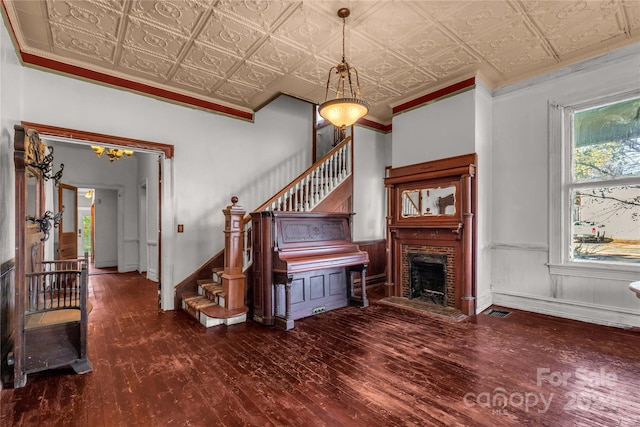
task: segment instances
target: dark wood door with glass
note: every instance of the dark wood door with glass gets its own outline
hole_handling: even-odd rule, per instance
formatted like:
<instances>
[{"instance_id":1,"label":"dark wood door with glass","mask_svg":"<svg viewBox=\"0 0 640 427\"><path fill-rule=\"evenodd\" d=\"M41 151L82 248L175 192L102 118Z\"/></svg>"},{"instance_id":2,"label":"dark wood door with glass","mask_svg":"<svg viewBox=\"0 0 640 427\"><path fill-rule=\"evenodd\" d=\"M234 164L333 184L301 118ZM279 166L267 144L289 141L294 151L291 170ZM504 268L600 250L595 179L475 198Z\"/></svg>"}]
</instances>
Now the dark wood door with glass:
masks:
<instances>
[{"instance_id":1,"label":"dark wood door with glass","mask_svg":"<svg viewBox=\"0 0 640 427\"><path fill-rule=\"evenodd\" d=\"M77 187L60 183L58 186L58 205L64 212L59 226L58 235L58 259L62 260L67 259L73 259L77 258L77 235L78 231L77 218Z\"/></svg>"}]
</instances>

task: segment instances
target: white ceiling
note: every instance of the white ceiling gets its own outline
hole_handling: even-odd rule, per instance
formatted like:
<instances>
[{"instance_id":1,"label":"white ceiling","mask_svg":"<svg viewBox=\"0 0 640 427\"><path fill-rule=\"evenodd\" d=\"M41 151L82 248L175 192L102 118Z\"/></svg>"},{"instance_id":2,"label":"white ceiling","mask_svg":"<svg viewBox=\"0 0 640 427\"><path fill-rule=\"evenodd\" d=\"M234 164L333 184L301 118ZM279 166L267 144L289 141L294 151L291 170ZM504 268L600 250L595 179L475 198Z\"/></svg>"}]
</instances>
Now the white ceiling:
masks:
<instances>
[{"instance_id":1,"label":"white ceiling","mask_svg":"<svg viewBox=\"0 0 640 427\"><path fill-rule=\"evenodd\" d=\"M325 1L175 0L171 1L83 0L2 0L24 61L43 65L41 59L48 59L244 111L253 112L281 92L318 103L324 101L329 68L341 61L342 21L336 14L340 6L352 9L346 25L346 60L358 69L363 98L373 106L367 118L381 124L391 123L392 107L473 76L478 76L493 89L640 40L640 0L540 1L519 0L467 1Z\"/></svg>"}]
</instances>

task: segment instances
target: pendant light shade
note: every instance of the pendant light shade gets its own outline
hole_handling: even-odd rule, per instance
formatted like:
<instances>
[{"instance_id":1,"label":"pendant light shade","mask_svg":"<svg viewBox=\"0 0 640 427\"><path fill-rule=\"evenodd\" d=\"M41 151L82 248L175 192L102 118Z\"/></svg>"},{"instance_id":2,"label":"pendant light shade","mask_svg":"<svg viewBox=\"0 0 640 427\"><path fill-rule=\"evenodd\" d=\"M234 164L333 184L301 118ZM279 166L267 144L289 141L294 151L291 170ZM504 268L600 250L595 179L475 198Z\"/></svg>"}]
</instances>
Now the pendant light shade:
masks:
<instances>
[{"instance_id":1,"label":"pendant light shade","mask_svg":"<svg viewBox=\"0 0 640 427\"><path fill-rule=\"evenodd\" d=\"M350 66L345 59L345 33L346 19L350 14L349 9L345 8L338 9L338 16L343 19L342 62L330 69L326 87L325 102L320 105L319 110L319 114L334 125L343 129L347 126L353 125L359 119L365 116L369 110L369 104L361 98L358 73L355 67ZM335 99L329 99L329 91L335 91ZM334 82L332 85L332 76L337 76Z\"/></svg>"}]
</instances>

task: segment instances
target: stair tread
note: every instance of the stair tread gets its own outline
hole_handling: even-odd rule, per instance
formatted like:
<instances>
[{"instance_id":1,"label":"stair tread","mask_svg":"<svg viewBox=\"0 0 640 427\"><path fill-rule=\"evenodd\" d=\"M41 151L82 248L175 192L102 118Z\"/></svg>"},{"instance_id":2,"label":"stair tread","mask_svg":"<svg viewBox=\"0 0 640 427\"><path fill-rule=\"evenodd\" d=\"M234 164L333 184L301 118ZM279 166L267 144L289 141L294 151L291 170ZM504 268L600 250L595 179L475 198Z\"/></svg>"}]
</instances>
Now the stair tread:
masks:
<instances>
[{"instance_id":1,"label":"stair tread","mask_svg":"<svg viewBox=\"0 0 640 427\"><path fill-rule=\"evenodd\" d=\"M198 285L203 286L201 285L214 284L220 284L220 282L216 282L211 279L198 279L197 282Z\"/></svg>"},{"instance_id":2,"label":"stair tread","mask_svg":"<svg viewBox=\"0 0 640 427\"><path fill-rule=\"evenodd\" d=\"M203 296L195 297L184 299L187 305L202 312L203 310L212 306L217 306L218 304L214 302Z\"/></svg>"},{"instance_id":3,"label":"stair tread","mask_svg":"<svg viewBox=\"0 0 640 427\"><path fill-rule=\"evenodd\" d=\"M203 296L201 295L196 292L187 292L189 293L184 293L182 296L182 300L187 301L187 300Z\"/></svg>"},{"instance_id":4,"label":"stair tread","mask_svg":"<svg viewBox=\"0 0 640 427\"><path fill-rule=\"evenodd\" d=\"M216 305L205 307L199 310L200 312L212 318L219 318L221 319L235 317L244 314L248 313L248 309L246 306L241 308L233 309L227 309L216 304Z\"/></svg>"},{"instance_id":5,"label":"stair tread","mask_svg":"<svg viewBox=\"0 0 640 427\"><path fill-rule=\"evenodd\" d=\"M215 294L224 294L223 289L221 284L215 283L208 283L210 284L206 284L200 285L204 290L210 293Z\"/></svg>"}]
</instances>

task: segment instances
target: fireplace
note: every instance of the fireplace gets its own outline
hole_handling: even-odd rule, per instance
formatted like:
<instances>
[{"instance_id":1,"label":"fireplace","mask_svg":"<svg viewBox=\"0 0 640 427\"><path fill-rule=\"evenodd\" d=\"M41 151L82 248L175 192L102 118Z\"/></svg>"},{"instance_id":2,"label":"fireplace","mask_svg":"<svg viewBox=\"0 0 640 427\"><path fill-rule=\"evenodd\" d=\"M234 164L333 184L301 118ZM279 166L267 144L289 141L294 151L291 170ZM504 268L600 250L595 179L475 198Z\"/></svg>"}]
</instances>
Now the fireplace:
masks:
<instances>
[{"instance_id":1,"label":"fireplace","mask_svg":"<svg viewBox=\"0 0 640 427\"><path fill-rule=\"evenodd\" d=\"M388 191L387 240L387 267L386 297L398 297L455 308L467 316L475 314L475 239L476 185L475 178L477 158L474 153L435 161L389 169L385 181Z\"/></svg>"},{"instance_id":2,"label":"fireplace","mask_svg":"<svg viewBox=\"0 0 640 427\"><path fill-rule=\"evenodd\" d=\"M457 280L456 246L417 245L401 245L401 284L399 296L410 299L451 307L455 307Z\"/></svg>"},{"instance_id":3,"label":"fireplace","mask_svg":"<svg viewBox=\"0 0 640 427\"><path fill-rule=\"evenodd\" d=\"M447 268L445 255L433 255L417 253L410 253L408 256L410 289L409 298L445 306L447 305L447 301L446 272Z\"/></svg>"}]
</instances>

